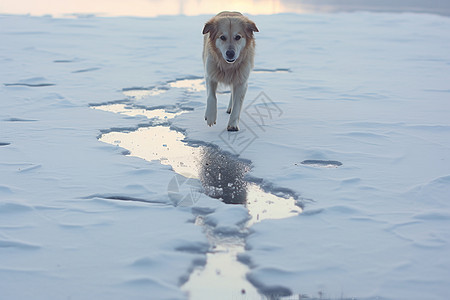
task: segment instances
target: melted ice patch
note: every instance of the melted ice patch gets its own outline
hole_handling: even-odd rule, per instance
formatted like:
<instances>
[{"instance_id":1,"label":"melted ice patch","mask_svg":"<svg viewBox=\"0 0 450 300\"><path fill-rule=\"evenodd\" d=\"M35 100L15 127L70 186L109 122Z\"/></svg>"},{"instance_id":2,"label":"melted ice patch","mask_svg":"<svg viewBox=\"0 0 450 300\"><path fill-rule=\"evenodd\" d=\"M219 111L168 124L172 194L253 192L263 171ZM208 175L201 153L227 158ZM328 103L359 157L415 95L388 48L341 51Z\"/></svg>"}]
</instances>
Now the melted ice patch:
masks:
<instances>
[{"instance_id":1,"label":"melted ice patch","mask_svg":"<svg viewBox=\"0 0 450 300\"><path fill-rule=\"evenodd\" d=\"M176 173L188 178L200 180L205 193L212 197L221 199L226 203L245 205L248 209L251 217L248 226L265 219L281 219L299 214L301 210L293 197L282 198L264 191L259 185L245 181L244 176L250 169L247 164L216 149L205 146L193 147L184 142L185 135L166 126L154 126L141 128L130 132L110 132L102 135L99 140L103 142L122 147L129 151L129 155L138 157L150 161L158 161L165 165L170 165Z\"/></svg>"},{"instance_id":2,"label":"melted ice patch","mask_svg":"<svg viewBox=\"0 0 450 300\"><path fill-rule=\"evenodd\" d=\"M149 89L135 88L137 89L127 89L122 91L122 92L125 96L139 100L146 97L154 96L162 94L166 92L166 90L164 89L155 88Z\"/></svg>"},{"instance_id":3,"label":"melted ice patch","mask_svg":"<svg viewBox=\"0 0 450 300\"><path fill-rule=\"evenodd\" d=\"M296 201L291 197L287 199L279 197L269 193L264 192L262 188L255 184L251 184L248 188L248 195L246 205L252 218L248 222L247 227L266 219L282 219L297 215L301 213L301 208L296 205Z\"/></svg>"},{"instance_id":4,"label":"melted ice patch","mask_svg":"<svg viewBox=\"0 0 450 300\"><path fill-rule=\"evenodd\" d=\"M194 178L193 174L197 173L196 159L200 154L199 148L189 147L182 141L186 136L165 126L153 126L151 127L140 128L135 131L129 132L112 132L102 135L99 140L103 142L119 146L129 150L129 155L138 157L150 161L159 161L165 165L170 165L176 173L189 178Z\"/></svg>"},{"instance_id":5,"label":"melted ice patch","mask_svg":"<svg viewBox=\"0 0 450 300\"><path fill-rule=\"evenodd\" d=\"M122 90L122 93L129 98L140 100L147 97L157 96L166 92L171 88L180 88L184 89L189 92L200 92L206 90L205 84L203 78L193 77L195 78L183 78L171 81L168 81L158 86L145 88L145 87L126 88Z\"/></svg>"},{"instance_id":6,"label":"melted ice patch","mask_svg":"<svg viewBox=\"0 0 450 300\"><path fill-rule=\"evenodd\" d=\"M189 298L194 299L261 299L261 296L253 285L248 282L245 276L248 271L248 267L237 260L238 255L245 252L245 243L242 237L237 238L232 236L218 236L214 234L212 228L204 224L204 220L201 216L196 218L196 225L202 226L213 250L207 254L206 263L204 267L195 269L191 274L188 281L181 288L189 293Z\"/></svg>"},{"instance_id":7,"label":"melted ice patch","mask_svg":"<svg viewBox=\"0 0 450 300\"><path fill-rule=\"evenodd\" d=\"M191 145L185 141L185 134L158 124L139 128L134 131L110 132L102 135L99 140L103 142L122 147L129 151L129 155L138 157L150 161L158 161L162 164L171 166L175 172L191 181L187 185L212 197L220 199L225 203L245 205L251 218L238 231L233 234L215 232L218 228L205 224L201 216L197 217L196 224L202 226L209 241L212 249L207 255L206 265L202 268L197 268L191 273L187 282L181 288L188 292L191 298L206 299L257 299L262 297L253 285L246 279L246 275L249 270L247 266L238 261L237 256L245 251L245 237L249 227L258 222L268 219L281 219L297 215L302 212L295 199L290 195L279 197L265 190L257 184L246 180L245 176L250 170L250 164L222 151L218 147L201 145ZM152 110L138 109L122 104L110 104L92 107L96 109L133 116L141 115L150 119L165 120L171 119L184 112L171 113L164 110ZM201 80L197 79L197 83L190 81L182 81L174 82L173 86L196 89ZM183 200L187 198L191 200L196 197L171 197L170 192L168 197ZM192 185L192 180L200 183ZM178 202L174 205L183 205ZM194 204L193 200L190 205Z\"/></svg>"},{"instance_id":8,"label":"melted ice patch","mask_svg":"<svg viewBox=\"0 0 450 300\"><path fill-rule=\"evenodd\" d=\"M153 109L153 110L134 108L129 106L125 104L108 104L106 105L92 106L93 109L101 110L116 113L122 114L130 116L143 116L147 118L151 119L155 118L163 120L171 119L185 112L186 111L175 112L177 113L171 112L166 111L168 110L162 109Z\"/></svg>"},{"instance_id":9,"label":"melted ice patch","mask_svg":"<svg viewBox=\"0 0 450 300\"><path fill-rule=\"evenodd\" d=\"M342 164L342 163L338 161L326 160L306 160L301 162L302 166L303 165L314 167L331 168L336 168L343 165Z\"/></svg>"},{"instance_id":10,"label":"melted ice patch","mask_svg":"<svg viewBox=\"0 0 450 300\"><path fill-rule=\"evenodd\" d=\"M171 82L168 83L169 86L175 88L184 88L188 91L194 92L198 92L206 90L205 86L204 81L203 79L180 79L182 80L178 80Z\"/></svg>"},{"instance_id":11,"label":"melted ice patch","mask_svg":"<svg viewBox=\"0 0 450 300\"><path fill-rule=\"evenodd\" d=\"M254 73L290 73L291 71L290 69L286 68L267 69L262 68L258 68L253 70Z\"/></svg>"}]
</instances>

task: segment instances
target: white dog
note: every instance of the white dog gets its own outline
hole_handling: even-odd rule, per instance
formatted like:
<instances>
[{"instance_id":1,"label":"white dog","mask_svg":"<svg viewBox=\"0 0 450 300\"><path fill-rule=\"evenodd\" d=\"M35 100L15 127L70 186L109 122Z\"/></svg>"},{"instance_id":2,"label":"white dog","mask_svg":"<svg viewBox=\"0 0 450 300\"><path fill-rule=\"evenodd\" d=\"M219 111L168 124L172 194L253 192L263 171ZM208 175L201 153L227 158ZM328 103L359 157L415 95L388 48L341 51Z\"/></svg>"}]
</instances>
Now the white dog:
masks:
<instances>
[{"instance_id":1,"label":"white dog","mask_svg":"<svg viewBox=\"0 0 450 300\"><path fill-rule=\"evenodd\" d=\"M231 96L227 112L231 114L227 128L228 131L237 131L243 102L248 86L247 82L250 73L253 68L254 60L255 44L253 33L259 31L254 22L237 12L221 12L206 23L203 30L204 37L203 60L205 71L205 78L207 90L207 106L205 114L205 119L210 127L216 123L217 115L217 104L216 91L219 82L231 86Z\"/></svg>"}]
</instances>

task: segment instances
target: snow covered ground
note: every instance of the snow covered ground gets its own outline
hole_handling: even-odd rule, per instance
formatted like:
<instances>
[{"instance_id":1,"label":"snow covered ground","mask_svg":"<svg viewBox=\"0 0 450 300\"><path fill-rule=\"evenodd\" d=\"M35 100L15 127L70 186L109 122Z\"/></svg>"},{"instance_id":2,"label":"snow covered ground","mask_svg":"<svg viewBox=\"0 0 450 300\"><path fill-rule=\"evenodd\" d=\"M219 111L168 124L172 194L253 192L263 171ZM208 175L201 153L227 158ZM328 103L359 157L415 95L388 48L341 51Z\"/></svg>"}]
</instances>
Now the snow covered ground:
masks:
<instances>
[{"instance_id":1,"label":"snow covered ground","mask_svg":"<svg viewBox=\"0 0 450 300\"><path fill-rule=\"evenodd\" d=\"M210 129L204 122L204 90L179 84L185 79L199 80L203 74L201 59L202 25L210 16L139 18L61 18L0 15L0 290L2 299L185 299L189 292L183 287L193 270L205 264L211 243L202 226L196 226L199 214L214 230L241 229L248 217L245 207L225 204L201 194L193 206L174 206L169 194L176 167L131 156L129 150L97 140L110 132L130 132L156 124L148 116L120 114L91 108L114 103L147 110L159 109L173 114L164 124L185 136L185 143L214 145L251 163L252 169L246 176L272 193L291 193L304 205L302 214L285 219L263 220L252 225L244 237L245 251L236 254L249 268L246 278L265 295L292 293L292 299L306 296L327 299L446 299L450 293L450 85L450 18L423 14L381 14L361 13L251 16L258 26L256 70L251 77L240 132L234 135L225 132L228 94L220 95L218 124ZM253 299L239 285L219 297Z\"/></svg>"}]
</instances>

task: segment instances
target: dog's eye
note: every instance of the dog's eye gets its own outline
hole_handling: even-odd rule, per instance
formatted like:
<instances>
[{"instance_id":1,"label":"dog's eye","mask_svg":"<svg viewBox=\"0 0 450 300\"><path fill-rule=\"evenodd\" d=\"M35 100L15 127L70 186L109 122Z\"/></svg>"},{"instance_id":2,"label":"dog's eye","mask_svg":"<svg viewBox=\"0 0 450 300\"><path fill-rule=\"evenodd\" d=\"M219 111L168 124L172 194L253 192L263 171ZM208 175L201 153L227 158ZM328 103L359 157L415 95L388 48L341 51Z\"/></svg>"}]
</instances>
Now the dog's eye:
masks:
<instances>
[{"instance_id":1,"label":"dog's eye","mask_svg":"<svg viewBox=\"0 0 450 300\"><path fill-rule=\"evenodd\" d=\"M223 34L221 37L220 35L220 39L224 41L226 41L226 38Z\"/></svg>"},{"instance_id":2,"label":"dog's eye","mask_svg":"<svg viewBox=\"0 0 450 300\"><path fill-rule=\"evenodd\" d=\"M241 39L241 36L240 35L236 35L235 38L236 42L237 41Z\"/></svg>"}]
</instances>

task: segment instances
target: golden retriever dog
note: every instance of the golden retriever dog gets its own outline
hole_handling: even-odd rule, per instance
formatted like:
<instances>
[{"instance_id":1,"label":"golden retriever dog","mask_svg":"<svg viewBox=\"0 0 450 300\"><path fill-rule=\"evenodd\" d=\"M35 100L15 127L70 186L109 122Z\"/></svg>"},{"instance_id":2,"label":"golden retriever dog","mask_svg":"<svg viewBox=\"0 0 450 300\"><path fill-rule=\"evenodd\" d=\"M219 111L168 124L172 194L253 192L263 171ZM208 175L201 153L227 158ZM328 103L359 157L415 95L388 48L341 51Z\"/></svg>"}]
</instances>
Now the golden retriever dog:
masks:
<instances>
[{"instance_id":1,"label":"golden retriever dog","mask_svg":"<svg viewBox=\"0 0 450 300\"><path fill-rule=\"evenodd\" d=\"M253 33L259 31L254 22L253 22L238 12L221 12L206 23L203 29L204 38L203 59L205 70L205 78L207 90L207 105L205 115L205 120L209 126L216 124L217 114L217 102L216 91L219 83L229 85L231 89L231 96L227 111L230 115L227 131L239 131L238 126L242 107L248 84L247 83L250 73L253 68L254 62L255 43Z\"/></svg>"}]
</instances>

